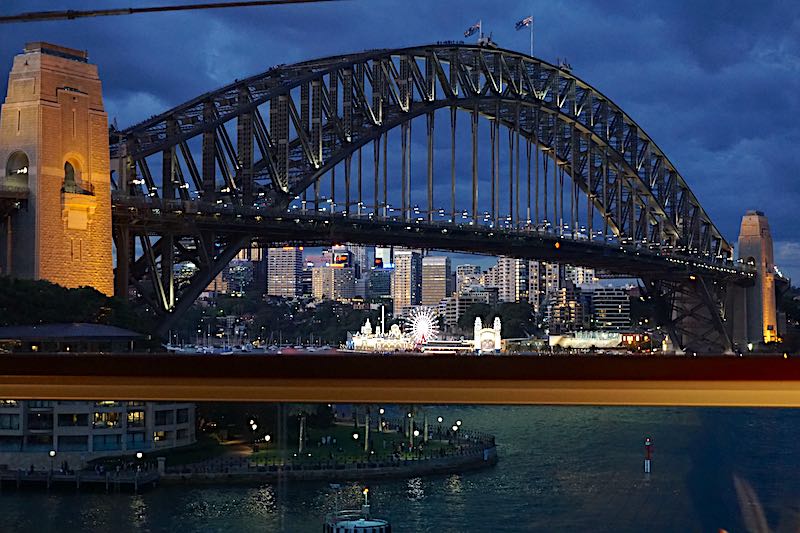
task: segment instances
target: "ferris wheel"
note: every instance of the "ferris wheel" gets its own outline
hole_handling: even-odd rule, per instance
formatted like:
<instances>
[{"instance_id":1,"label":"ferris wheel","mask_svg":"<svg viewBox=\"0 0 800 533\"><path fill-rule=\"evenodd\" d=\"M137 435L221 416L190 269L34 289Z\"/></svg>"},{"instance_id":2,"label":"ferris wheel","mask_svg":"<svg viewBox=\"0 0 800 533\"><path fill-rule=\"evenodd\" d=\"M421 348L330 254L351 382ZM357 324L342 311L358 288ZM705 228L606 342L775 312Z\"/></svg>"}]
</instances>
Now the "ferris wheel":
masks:
<instances>
[{"instance_id":1,"label":"ferris wheel","mask_svg":"<svg viewBox=\"0 0 800 533\"><path fill-rule=\"evenodd\" d=\"M432 307L415 307L410 312L405 319L404 324L405 333L412 338L414 343L418 345L438 338L439 334L439 327L438 314Z\"/></svg>"}]
</instances>

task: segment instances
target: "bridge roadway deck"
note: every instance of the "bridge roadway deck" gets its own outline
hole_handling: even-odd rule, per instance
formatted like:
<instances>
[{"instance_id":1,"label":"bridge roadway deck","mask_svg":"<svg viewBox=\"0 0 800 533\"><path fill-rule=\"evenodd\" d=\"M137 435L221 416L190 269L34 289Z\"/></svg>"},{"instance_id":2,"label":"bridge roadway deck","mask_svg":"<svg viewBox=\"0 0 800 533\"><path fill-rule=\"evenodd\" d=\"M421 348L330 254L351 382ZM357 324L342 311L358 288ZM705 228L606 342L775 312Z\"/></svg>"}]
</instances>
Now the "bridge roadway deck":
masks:
<instances>
[{"instance_id":1,"label":"bridge roadway deck","mask_svg":"<svg viewBox=\"0 0 800 533\"><path fill-rule=\"evenodd\" d=\"M755 275L752 267L710 258L693 256L648 246L574 238L532 229L493 228L489 226L443 222L402 221L397 219L317 214L297 211L268 214L267 209L214 206L200 206L195 202L149 200L135 197L115 197L113 208L114 224L126 223L131 230L157 234L191 235L202 229L229 235L251 234L255 241L302 245L318 245L338 243L397 245L559 262L600 268L616 274L664 280L685 280L691 275L702 275L710 278L751 284Z\"/></svg>"},{"instance_id":2,"label":"bridge roadway deck","mask_svg":"<svg viewBox=\"0 0 800 533\"><path fill-rule=\"evenodd\" d=\"M20 399L85 400L116 399L164 401L327 402L351 403L500 404L667 405L754 407L800 407L800 357L766 356L755 357L533 356L429 356L408 354L384 356L356 355L240 355L222 356L158 354L82 354L8 354L0 358L0 397Z\"/></svg>"}]
</instances>

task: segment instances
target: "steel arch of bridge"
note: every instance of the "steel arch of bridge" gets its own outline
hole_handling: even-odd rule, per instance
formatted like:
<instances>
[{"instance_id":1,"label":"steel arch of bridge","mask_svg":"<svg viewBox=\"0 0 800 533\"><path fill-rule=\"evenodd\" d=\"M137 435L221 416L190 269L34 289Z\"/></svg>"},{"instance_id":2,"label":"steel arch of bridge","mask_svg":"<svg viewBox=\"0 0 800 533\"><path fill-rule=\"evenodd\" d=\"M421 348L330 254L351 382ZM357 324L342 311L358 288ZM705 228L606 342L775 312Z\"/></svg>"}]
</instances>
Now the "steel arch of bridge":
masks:
<instances>
[{"instance_id":1,"label":"steel arch of bridge","mask_svg":"<svg viewBox=\"0 0 800 533\"><path fill-rule=\"evenodd\" d=\"M436 109L451 108L451 139L455 141L456 109L471 114L471 207L465 211L473 224L482 224L478 200L478 116L491 120L491 226L506 225L517 231L544 231L557 236L577 237L581 199L585 199L588 240L601 237L604 242L670 250L741 277L750 275L730 265L732 251L680 174L645 132L613 102L571 73L537 59L511 51L461 44L446 44L394 50L376 50L278 67L206 94L121 132L112 132L111 149L117 167L115 204L118 258L122 249L123 270L118 269L118 291L134 285L141 296L151 291L150 304L167 314L185 307L253 235L223 232L213 224L197 225L178 233L146 229L159 224L151 217L121 216L126 206L138 213L143 201L162 211L163 202L183 201L186 206L177 211L209 212L219 207L239 206L243 213L260 208L266 216L280 216L300 196L305 200L313 187L315 217L319 211L319 183L326 174L334 183L336 166L344 163L346 189L345 208L347 216L370 214L374 219L414 220L410 190L410 123L416 117L428 117L427 223L433 222L433 128ZM386 142L389 130L401 129L401 192L399 216L388 215ZM509 131L509 214L500 221L500 124ZM374 201L362 211L361 182L361 150L371 142L374 148ZM200 274L181 298L172 278L172 265L182 259L200 265ZM528 200L520 214L520 137L525 141L528 166ZM351 202L351 157L358 154L358 203ZM687 305L689 322L697 319L697 311L722 298L712 293L700 303ZM530 205L530 154L536 155L536 205ZM451 223L463 211L456 206L456 173L451 168ZM564 175L571 180L569 219L565 223ZM545 199L540 206L538 153L542 152ZM547 196L548 158L552 163L552 206ZM136 260L131 235L140 236L143 255ZM151 170L152 160L160 157L160 181ZM710 320L718 332L717 309ZM722 339L717 346L728 347L730 340ZM162 237L153 244L150 235ZM516 182L512 177L516 157ZM596 219L603 231L593 228Z\"/></svg>"}]
</instances>

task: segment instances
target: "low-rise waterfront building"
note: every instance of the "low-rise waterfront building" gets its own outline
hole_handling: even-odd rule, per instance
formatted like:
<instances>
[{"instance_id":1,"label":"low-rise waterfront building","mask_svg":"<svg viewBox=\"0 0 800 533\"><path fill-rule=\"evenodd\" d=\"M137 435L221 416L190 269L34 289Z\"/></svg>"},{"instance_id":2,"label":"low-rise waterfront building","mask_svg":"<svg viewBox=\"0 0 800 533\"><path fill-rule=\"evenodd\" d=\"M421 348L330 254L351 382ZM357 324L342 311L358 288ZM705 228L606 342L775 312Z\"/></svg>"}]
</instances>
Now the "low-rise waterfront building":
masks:
<instances>
[{"instance_id":1,"label":"low-rise waterfront building","mask_svg":"<svg viewBox=\"0 0 800 533\"><path fill-rule=\"evenodd\" d=\"M0 464L12 469L47 466L51 460L51 452L55 452L57 465L66 460L72 468L80 468L88 461L102 457L145 453L188 445L196 442L195 405L191 403L165 403L130 401L90 401L0 400Z\"/></svg>"}]
</instances>

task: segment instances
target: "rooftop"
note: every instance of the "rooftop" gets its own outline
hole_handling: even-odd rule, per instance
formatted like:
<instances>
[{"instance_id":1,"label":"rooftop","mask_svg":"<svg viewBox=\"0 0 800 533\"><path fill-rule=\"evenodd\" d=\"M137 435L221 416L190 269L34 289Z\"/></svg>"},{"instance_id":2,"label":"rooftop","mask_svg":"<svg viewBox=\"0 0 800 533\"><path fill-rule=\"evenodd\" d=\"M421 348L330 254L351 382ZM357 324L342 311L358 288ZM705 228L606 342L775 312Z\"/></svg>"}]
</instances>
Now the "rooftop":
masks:
<instances>
[{"instance_id":1,"label":"rooftop","mask_svg":"<svg viewBox=\"0 0 800 533\"><path fill-rule=\"evenodd\" d=\"M24 53L36 52L40 52L44 54L60 57L71 60L83 62L88 62L88 52L86 51L74 49L41 41L27 42L24 48Z\"/></svg>"}]
</instances>

